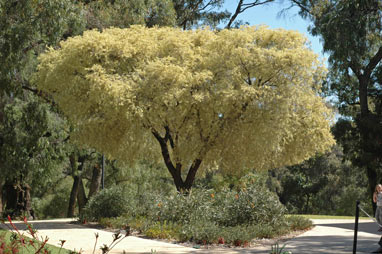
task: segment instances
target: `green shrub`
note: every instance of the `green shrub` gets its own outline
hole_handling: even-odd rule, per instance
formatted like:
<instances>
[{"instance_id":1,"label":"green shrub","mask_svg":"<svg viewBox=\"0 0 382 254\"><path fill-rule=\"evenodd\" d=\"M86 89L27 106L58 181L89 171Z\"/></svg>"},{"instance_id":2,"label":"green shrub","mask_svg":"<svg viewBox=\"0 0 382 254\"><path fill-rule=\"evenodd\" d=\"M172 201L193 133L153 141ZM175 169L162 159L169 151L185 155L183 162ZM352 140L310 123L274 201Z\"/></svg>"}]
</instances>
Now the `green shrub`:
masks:
<instances>
[{"instance_id":1,"label":"green shrub","mask_svg":"<svg viewBox=\"0 0 382 254\"><path fill-rule=\"evenodd\" d=\"M41 219L52 218L61 218L66 217L68 209L69 200L71 189L71 178L64 178L55 188L50 191L54 193L47 193L39 198L36 197L32 198L32 207L34 212L35 218Z\"/></svg>"},{"instance_id":2,"label":"green shrub","mask_svg":"<svg viewBox=\"0 0 382 254\"><path fill-rule=\"evenodd\" d=\"M164 223L157 222L147 227L147 228L144 232L146 236L147 236L151 238L168 239L173 239L171 238L179 239L179 235L180 227L172 223L162 222Z\"/></svg>"},{"instance_id":3,"label":"green shrub","mask_svg":"<svg viewBox=\"0 0 382 254\"><path fill-rule=\"evenodd\" d=\"M200 244L204 244L217 243L219 238L221 235L221 229L214 221L207 220L200 218L199 220L195 219L186 224L182 225L180 237L180 241L190 241L195 242Z\"/></svg>"},{"instance_id":4,"label":"green shrub","mask_svg":"<svg viewBox=\"0 0 382 254\"><path fill-rule=\"evenodd\" d=\"M304 230L312 227L313 225L311 221L307 218L301 216L291 215L293 216L289 216L286 218L289 228L292 230Z\"/></svg>"},{"instance_id":5,"label":"green shrub","mask_svg":"<svg viewBox=\"0 0 382 254\"><path fill-rule=\"evenodd\" d=\"M98 221L100 225L109 228L125 229L129 226L126 219L122 217L115 217L113 218L100 218Z\"/></svg>"},{"instance_id":6,"label":"green shrub","mask_svg":"<svg viewBox=\"0 0 382 254\"><path fill-rule=\"evenodd\" d=\"M132 229L143 233L152 238L174 238L181 241L192 241L200 244L219 243L246 246L254 238L275 237L296 229L307 227L311 225L303 219L285 216L285 208L279 201L277 196L268 190L263 178L256 175L249 175L236 181L236 188L223 188L218 191L202 188L193 188L188 195L170 192L165 195L157 192L153 193L126 187L124 193L120 190L113 193L111 189L108 197L105 193L105 198L114 200L119 196L123 196L126 206L117 210L124 215L114 219L103 218L99 221L106 226L121 227L128 225ZM89 205L86 210L93 211L99 211L99 207ZM109 209L114 206L111 204L102 204ZM92 212L93 218L101 218ZM91 201L97 204L99 202Z\"/></svg>"},{"instance_id":7,"label":"green shrub","mask_svg":"<svg viewBox=\"0 0 382 254\"><path fill-rule=\"evenodd\" d=\"M104 189L90 199L84 209L83 213L81 217L90 221L96 221L102 218L109 218L121 216L122 214L127 212L129 208L129 204L122 188L116 186L108 189Z\"/></svg>"}]
</instances>

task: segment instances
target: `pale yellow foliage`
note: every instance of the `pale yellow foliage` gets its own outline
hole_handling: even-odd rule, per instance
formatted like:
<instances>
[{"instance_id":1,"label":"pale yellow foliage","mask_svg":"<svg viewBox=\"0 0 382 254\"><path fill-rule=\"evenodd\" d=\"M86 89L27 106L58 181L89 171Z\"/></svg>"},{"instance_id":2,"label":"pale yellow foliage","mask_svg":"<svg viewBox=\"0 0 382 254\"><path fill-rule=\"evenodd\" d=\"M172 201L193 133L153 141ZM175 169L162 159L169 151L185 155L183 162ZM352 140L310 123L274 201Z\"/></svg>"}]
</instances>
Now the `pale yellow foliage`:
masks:
<instances>
[{"instance_id":1,"label":"pale yellow foliage","mask_svg":"<svg viewBox=\"0 0 382 254\"><path fill-rule=\"evenodd\" d=\"M229 170L237 170L245 167L264 169L298 163L319 152L323 152L333 145L334 141L330 133L329 124L332 114L318 94L325 71L315 54L306 47L306 39L295 31L271 30L265 27L245 27L217 32L206 29L188 31L172 28L145 28L141 26L134 26L128 29L107 29L102 32L92 31L85 32L83 36L74 37L62 42L60 49L51 49L39 58L40 64L35 79L38 88L51 94L62 111L75 124L76 130L73 136L78 142L95 148L113 157L131 162L143 157L161 157L161 148L151 132L156 130L164 138L166 125L173 139L173 147L167 144L173 162L189 167L195 159L200 159L204 168L217 164Z\"/></svg>"}]
</instances>

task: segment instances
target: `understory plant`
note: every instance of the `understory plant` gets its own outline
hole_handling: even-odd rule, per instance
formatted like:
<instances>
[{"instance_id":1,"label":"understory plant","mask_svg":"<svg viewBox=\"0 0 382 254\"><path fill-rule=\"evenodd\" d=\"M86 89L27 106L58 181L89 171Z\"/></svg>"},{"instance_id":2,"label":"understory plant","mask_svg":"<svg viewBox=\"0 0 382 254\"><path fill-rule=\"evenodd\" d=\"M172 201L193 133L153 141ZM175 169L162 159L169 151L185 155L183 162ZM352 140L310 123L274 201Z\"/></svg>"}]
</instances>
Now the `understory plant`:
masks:
<instances>
[{"instance_id":1,"label":"understory plant","mask_svg":"<svg viewBox=\"0 0 382 254\"><path fill-rule=\"evenodd\" d=\"M89 220L95 219L105 226L122 228L127 226L152 238L168 238L180 241L189 241L199 244L226 244L238 246L248 246L253 238L270 238L285 234L292 230L308 228L312 225L307 219L295 216L291 217L285 216L286 209L279 201L276 195L267 189L263 178L256 175L250 175L241 179L238 188L225 187L218 191L201 187L194 188L188 193L170 193L166 195L151 193L147 193L145 197L139 197L145 200L144 205L141 205L137 202L128 202L124 209L119 210L119 215L113 218L99 218L99 211L107 207L101 202L103 195L99 195L90 200L84 216ZM117 193L125 197L109 197L117 200L134 200L134 192L127 191Z\"/></svg>"}]
</instances>

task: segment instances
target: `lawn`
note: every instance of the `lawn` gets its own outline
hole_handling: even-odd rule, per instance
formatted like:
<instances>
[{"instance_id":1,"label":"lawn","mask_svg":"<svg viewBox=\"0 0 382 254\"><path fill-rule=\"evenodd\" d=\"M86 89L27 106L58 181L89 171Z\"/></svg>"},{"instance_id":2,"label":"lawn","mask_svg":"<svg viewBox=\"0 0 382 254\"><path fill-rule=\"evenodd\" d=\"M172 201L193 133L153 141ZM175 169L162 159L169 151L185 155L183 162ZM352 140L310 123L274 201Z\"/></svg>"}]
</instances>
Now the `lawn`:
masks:
<instances>
[{"instance_id":1,"label":"lawn","mask_svg":"<svg viewBox=\"0 0 382 254\"><path fill-rule=\"evenodd\" d=\"M70 252L72 251L62 248L62 249L58 247L48 244L46 244L47 250L48 250L50 254L65 254ZM4 238L6 240L4 241L8 244L11 242L10 238L12 233L10 231L6 230L0 228L0 246L3 241ZM37 250L32 246L30 244L26 244L26 246L19 249L19 253L24 254L34 254L38 250L38 246L37 249ZM32 238L27 238L26 241L28 241ZM1 248L0 250L1 252Z\"/></svg>"},{"instance_id":2,"label":"lawn","mask_svg":"<svg viewBox=\"0 0 382 254\"><path fill-rule=\"evenodd\" d=\"M300 214L302 215L297 215L310 219L348 219L355 220L355 216L341 216L323 215L316 215L304 214ZM369 219L368 217L359 217L360 220L364 220Z\"/></svg>"}]
</instances>

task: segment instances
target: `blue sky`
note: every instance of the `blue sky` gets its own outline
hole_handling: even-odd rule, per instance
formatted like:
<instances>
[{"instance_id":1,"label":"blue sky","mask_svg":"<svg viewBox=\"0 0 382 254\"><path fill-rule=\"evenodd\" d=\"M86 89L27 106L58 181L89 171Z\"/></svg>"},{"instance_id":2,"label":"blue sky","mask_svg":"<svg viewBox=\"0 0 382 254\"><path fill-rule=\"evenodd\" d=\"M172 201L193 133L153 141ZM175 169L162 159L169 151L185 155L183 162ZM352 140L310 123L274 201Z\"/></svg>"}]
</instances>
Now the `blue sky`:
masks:
<instances>
[{"instance_id":1,"label":"blue sky","mask_svg":"<svg viewBox=\"0 0 382 254\"><path fill-rule=\"evenodd\" d=\"M304 34L308 39L311 43L311 48L318 54L323 57L322 49L322 45L318 37L314 37L309 34L307 30L309 25L309 21L302 19L298 14L299 9L295 7L289 10L281 16L279 14L282 9L289 7L289 3L272 3L267 5L262 5L251 8L240 14L237 19L245 22L249 22L250 25L258 25L263 24L267 25L271 28L282 28L290 30L296 30ZM226 0L226 4L222 7L233 13L236 9L238 0Z\"/></svg>"}]
</instances>

